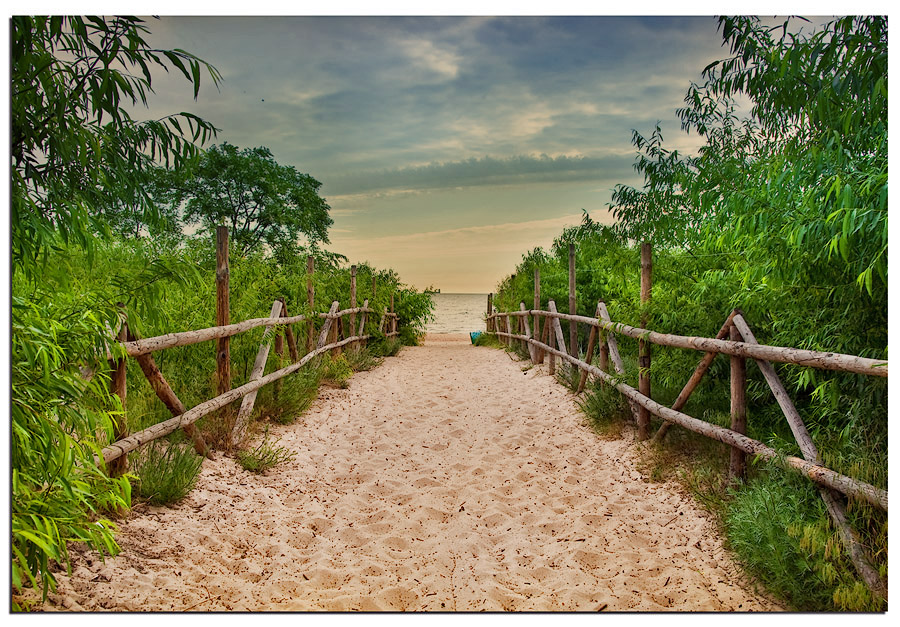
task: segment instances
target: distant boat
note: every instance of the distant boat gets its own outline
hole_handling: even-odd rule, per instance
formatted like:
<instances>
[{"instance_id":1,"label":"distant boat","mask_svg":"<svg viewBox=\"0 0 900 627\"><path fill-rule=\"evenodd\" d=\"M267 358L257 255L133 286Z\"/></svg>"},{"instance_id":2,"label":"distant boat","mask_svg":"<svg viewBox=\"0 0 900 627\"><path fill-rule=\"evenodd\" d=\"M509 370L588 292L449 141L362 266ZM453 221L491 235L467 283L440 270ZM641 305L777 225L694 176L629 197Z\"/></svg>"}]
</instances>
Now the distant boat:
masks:
<instances>
[{"instance_id":1,"label":"distant boat","mask_svg":"<svg viewBox=\"0 0 900 627\"><path fill-rule=\"evenodd\" d=\"M440 294L441 290L438 288L433 288L429 287L424 290L425 295L426 294Z\"/></svg>"}]
</instances>

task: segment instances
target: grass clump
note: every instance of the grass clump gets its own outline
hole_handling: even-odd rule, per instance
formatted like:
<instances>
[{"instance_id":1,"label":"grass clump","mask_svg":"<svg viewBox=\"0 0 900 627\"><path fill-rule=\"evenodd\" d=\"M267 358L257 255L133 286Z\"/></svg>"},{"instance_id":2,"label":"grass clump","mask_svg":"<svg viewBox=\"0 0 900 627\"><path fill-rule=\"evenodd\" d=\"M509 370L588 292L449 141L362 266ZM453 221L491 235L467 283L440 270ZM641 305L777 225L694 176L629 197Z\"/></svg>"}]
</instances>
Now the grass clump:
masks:
<instances>
[{"instance_id":1,"label":"grass clump","mask_svg":"<svg viewBox=\"0 0 900 627\"><path fill-rule=\"evenodd\" d=\"M378 366L381 362L378 356L367 348L357 348L344 351L344 356L350 368L354 372L361 372L370 370ZM400 349L398 344L397 350Z\"/></svg>"},{"instance_id":2,"label":"grass clump","mask_svg":"<svg viewBox=\"0 0 900 627\"><path fill-rule=\"evenodd\" d=\"M132 486L132 492L138 498L153 505L167 505L179 501L191 491L196 483L203 460L187 443L176 443L156 441L143 447L131 457L136 478Z\"/></svg>"},{"instance_id":3,"label":"grass clump","mask_svg":"<svg viewBox=\"0 0 900 627\"><path fill-rule=\"evenodd\" d=\"M277 442L270 442L268 434L267 428L260 443L254 448L237 452L237 458L239 462L244 469L254 473L261 474L279 464L290 460L294 458L296 454L285 447L277 446Z\"/></svg>"},{"instance_id":4,"label":"grass clump","mask_svg":"<svg viewBox=\"0 0 900 627\"><path fill-rule=\"evenodd\" d=\"M341 388L347 388L349 384L348 382L354 372L345 355L342 354L337 357L329 357L323 361L322 381Z\"/></svg>"},{"instance_id":5,"label":"grass clump","mask_svg":"<svg viewBox=\"0 0 900 627\"><path fill-rule=\"evenodd\" d=\"M492 333L483 333L477 337L474 343L475 346L479 346L504 349L508 347L502 342L500 340L496 334Z\"/></svg>"},{"instance_id":6,"label":"grass clump","mask_svg":"<svg viewBox=\"0 0 900 627\"><path fill-rule=\"evenodd\" d=\"M630 414L629 406L624 396L612 386L596 380L587 386L583 397L577 400L578 407L584 415L591 428L599 435L605 438L614 439L621 436L626 421Z\"/></svg>"},{"instance_id":7,"label":"grass clump","mask_svg":"<svg viewBox=\"0 0 900 627\"><path fill-rule=\"evenodd\" d=\"M858 578L837 532L830 523L823 503L816 488L806 480L770 465L757 477L735 492L725 507L724 519L728 543L746 569L757 577L769 590L788 601L794 609L801 611L885 611L886 603L876 598Z\"/></svg>"}]
</instances>

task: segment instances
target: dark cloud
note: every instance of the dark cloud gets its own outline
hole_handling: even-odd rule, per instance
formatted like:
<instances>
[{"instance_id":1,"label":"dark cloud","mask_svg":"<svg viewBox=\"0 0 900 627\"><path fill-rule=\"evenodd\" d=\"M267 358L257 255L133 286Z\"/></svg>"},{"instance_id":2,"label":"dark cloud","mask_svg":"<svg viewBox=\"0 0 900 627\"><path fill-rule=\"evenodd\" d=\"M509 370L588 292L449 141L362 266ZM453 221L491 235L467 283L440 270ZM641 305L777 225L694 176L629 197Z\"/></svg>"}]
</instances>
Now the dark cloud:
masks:
<instances>
[{"instance_id":1,"label":"dark cloud","mask_svg":"<svg viewBox=\"0 0 900 627\"><path fill-rule=\"evenodd\" d=\"M557 183L613 180L618 176L627 176L631 167L632 157L613 156L597 157L551 157L544 155L539 157L519 156L499 159L490 157L473 158L460 161L378 171L366 171L331 178L326 186L329 195L359 194L391 190L408 190L441 189L495 185L524 184L553 182Z\"/></svg>"}]
</instances>

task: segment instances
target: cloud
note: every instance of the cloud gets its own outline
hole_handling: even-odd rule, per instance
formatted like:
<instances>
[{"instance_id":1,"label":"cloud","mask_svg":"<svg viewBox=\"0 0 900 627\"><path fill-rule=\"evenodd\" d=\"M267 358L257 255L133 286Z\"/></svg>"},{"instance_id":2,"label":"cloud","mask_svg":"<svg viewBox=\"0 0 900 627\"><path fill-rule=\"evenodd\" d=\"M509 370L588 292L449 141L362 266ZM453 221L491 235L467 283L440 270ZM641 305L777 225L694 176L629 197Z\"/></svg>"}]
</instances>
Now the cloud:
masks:
<instances>
[{"instance_id":1,"label":"cloud","mask_svg":"<svg viewBox=\"0 0 900 627\"><path fill-rule=\"evenodd\" d=\"M629 174L633 156L615 155L593 157L560 155L555 157L544 155L536 156L520 155L506 158L487 157L378 171L365 171L330 178L326 184L326 193L330 196L352 195L390 190L443 189L465 187L556 182L595 181L612 179Z\"/></svg>"}]
</instances>

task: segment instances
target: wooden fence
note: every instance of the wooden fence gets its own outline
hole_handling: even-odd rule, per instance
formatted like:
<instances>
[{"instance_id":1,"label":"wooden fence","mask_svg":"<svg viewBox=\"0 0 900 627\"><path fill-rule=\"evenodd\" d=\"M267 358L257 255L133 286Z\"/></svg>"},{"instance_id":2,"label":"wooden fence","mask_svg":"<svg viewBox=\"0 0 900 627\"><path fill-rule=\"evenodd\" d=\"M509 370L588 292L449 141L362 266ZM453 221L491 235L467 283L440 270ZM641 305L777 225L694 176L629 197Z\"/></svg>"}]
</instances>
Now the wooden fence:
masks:
<instances>
[{"instance_id":1,"label":"wooden fence","mask_svg":"<svg viewBox=\"0 0 900 627\"><path fill-rule=\"evenodd\" d=\"M129 435L124 415L117 420L114 437L116 441L102 449L100 456L111 474L124 472L126 455L147 443L180 429L190 438L196 451L202 455L211 456L210 449L193 423L218 410L227 410L232 402L243 399L230 434L230 446L236 446L243 438L259 389L298 371L317 357L330 352L339 354L343 347L363 345L373 336L365 331L375 325L370 316L379 313L369 307L368 298L361 307L356 307L356 266L351 266L350 307L339 311L339 301L333 301L327 313L289 316L285 299L279 298L273 302L269 316L230 324L228 314L228 290L227 229L219 229L217 245L217 326L140 339L129 330L124 312L120 315L119 328L110 334L119 344L126 356L135 358L155 393L173 415L170 419ZM170 348L195 344L212 340L217 342L216 362L218 396L189 409L184 406L156 365L152 353ZM236 388L231 388L229 337L263 326L265 330L248 382ZM110 350L111 391L118 396L124 409L126 405L125 358L113 359ZM390 307L381 312L378 333L387 337L399 336L398 314L394 312L394 295L390 294ZM283 355L285 339L288 345L290 365L263 376L270 348L273 344L278 355ZM293 328L294 324L304 324L308 329L306 351L301 358ZM313 259L308 257L308 306L314 308L314 294L312 285ZM324 319L320 329L314 322ZM223 414L222 421L231 418ZM376 287L373 277L373 296Z\"/></svg>"},{"instance_id":2,"label":"wooden fence","mask_svg":"<svg viewBox=\"0 0 900 627\"><path fill-rule=\"evenodd\" d=\"M519 311L492 312L493 294L488 297L487 331L495 334L510 345L517 343L528 351L533 364L542 363L547 356L550 375L555 373L557 357L580 372L576 393L583 392L587 377L591 375L612 386L626 397L638 427L638 440L650 439L649 414L663 418L663 424L653 437L654 442L660 442L673 423L731 446L730 475L741 478L746 470L746 454L775 462L787 469L802 474L817 484L824 503L841 536L849 557L865 582L879 596L886 599L886 585L872 565L847 519L844 504L836 493L863 500L887 512L888 491L826 468L798 412L771 363L787 363L822 369L857 373L869 376L888 377L888 365L886 361L841 354L759 344L740 310L731 311L715 338L684 336L661 333L612 321L603 301L598 301L594 318L574 314L574 286L570 285L570 314L558 313L555 301L549 300L546 311L539 307L539 274L535 272L535 307L529 310L521 302ZM803 457L787 456L746 435L746 362L747 358L755 360L785 416ZM731 362L731 428L725 428L691 417L681 411L718 353L728 355ZM650 398L650 344L700 351L705 354L671 407L664 406ZM625 371L616 340L618 334L639 340L639 390L621 381ZM649 244L642 247L642 302L649 301ZM578 324L588 325L590 330L586 351L582 357L576 342ZM568 320L570 332L568 351L560 320ZM575 255L570 247L570 276L575 277L571 262ZM593 363L595 352L599 354L599 367Z\"/></svg>"}]
</instances>

